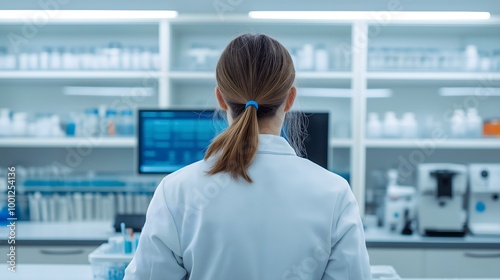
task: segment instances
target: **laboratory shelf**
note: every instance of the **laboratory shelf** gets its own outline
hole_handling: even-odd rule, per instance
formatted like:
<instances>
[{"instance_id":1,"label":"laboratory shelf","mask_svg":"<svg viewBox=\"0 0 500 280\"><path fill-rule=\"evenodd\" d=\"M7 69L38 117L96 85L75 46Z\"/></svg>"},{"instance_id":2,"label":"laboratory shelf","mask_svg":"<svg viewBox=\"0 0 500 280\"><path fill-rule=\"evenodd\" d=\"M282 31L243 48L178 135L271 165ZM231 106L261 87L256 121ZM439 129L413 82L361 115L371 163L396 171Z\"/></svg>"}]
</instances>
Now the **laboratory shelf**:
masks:
<instances>
[{"instance_id":1,"label":"laboratory shelf","mask_svg":"<svg viewBox=\"0 0 500 280\"><path fill-rule=\"evenodd\" d=\"M114 193L152 193L155 191L156 185L151 188L142 188L124 187L104 186L94 187L96 186L88 187L76 187L60 186L62 187L56 186L37 186L23 187L19 187L22 191L27 193L40 192L48 192L71 193L77 192L88 193L95 193L99 192Z\"/></svg>"},{"instance_id":2,"label":"laboratory shelf","mask_svg":"<svg viewBox=\"0 0 500 280\"><path fill-rule=\"evenodd\" d=\"M330 147L333 148L351 148L353 143L352 139L336 138L331 138L329 144Z\"/></svg>"},{"instance_id":3,"label":"laboratory shelf","mask_svg":"<svg viewBox=\"0 0 500 280\"><path fill-rule=\"evenodd\" d=\"M200 79L205 80L210 80L215 79L215 72L207 71L171 71L168 76L172 79L175 80L196 80Z\"/></svg>"},{"instance_id":4,"label":"laboratory shelf","mask_svg":"<svg viewBox=\"0 0 500 280\"><path fill-rule=\"evenodd\" d=\"M500 80L500 73L490 72L424 72L407 72L402 71L398 72L367 72L367 79L376 80L479 80L483 79Z\"/></svg>"},{"instance_id":5,"label":"laboratory shelf","mask_svg":"<svg viewBox=\"0 0 500 280\"><path fill-rule=\"evenodd\" d=\"M0 148L12 147L13 148L39 148L44 147L53 148L76 147L114 148L132 148L136 146L136 139L132 137L100 138L96 137L92 138L77 137L77 138L64 137L52 138L40 138L10 137L8 138L0 138Z\"/></svg>"},{"instance_id":6,"label":"laboratory shelf","mask_svg":"<svg viewBox=\"0 0 500 280\"><path fill-rule=\"evenodd\" d=\"M72 79L136 79L159 78L161 75L161 73L156 71L73 71L67 70L69 71L0 71L0 79Z\"/></svg>"},{"instance_id":7,"label":"laboratory shelf","mask_svg":"<svg viewBox=\"0 0 500 280\"><path fill-rule=\"evenodd\" d=\"M333 86L340 82L349 85L352 77L352 73L347 71L316 72L312 71L310 72L296 72L296 78L300 85L332 86ZM215 81L215 72L209 71L172 71L168 73L168 77L175 83L186 84L197 84L201 83L208 84Z\"/></svg>"},{"instance_id":8,"label":"laboratory shelf","mask_svg":"<svg viewBox=\"0 0 500 280\"><path fill-rule=\"evenodd\" d=\"M397 149L417 149L431 147L438 149L500 149L500 139L368 139L364 141L367 148Z\"/></svg>"},{"instance_id":9,"label":"laboratory shelf","mask_svg":"<svg viewBox=\"0 0 500 280\"><path fill-rule=\"evenodd\" d=\"M347 71L329 72L319 72L312 71L308 72L296 72L296 77L299 79L352 79L352 73ZM168 76L172 79L184 79L188 80L197 79L215 79L215 72L209 71L171 71Z\"/></svg>"}]
</instances>

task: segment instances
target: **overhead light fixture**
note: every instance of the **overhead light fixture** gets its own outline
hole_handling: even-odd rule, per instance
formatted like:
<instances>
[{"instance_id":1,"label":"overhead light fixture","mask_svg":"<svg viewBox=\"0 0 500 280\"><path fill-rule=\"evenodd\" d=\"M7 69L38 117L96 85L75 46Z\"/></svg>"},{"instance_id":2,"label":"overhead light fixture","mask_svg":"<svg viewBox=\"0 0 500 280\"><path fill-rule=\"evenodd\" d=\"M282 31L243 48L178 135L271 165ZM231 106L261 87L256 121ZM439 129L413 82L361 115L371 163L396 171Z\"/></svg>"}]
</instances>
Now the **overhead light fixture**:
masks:
<instances>
[{"instance_id":1,"label":"overhead light fixture","mask_svg":"<svg viewBox=\"0 0 500 280\"><path fill-rule=\"evenodd\" d=\"M445 87L439 89L439 95L444 96L496 96L500 96L500 88L490 87Z\"/></svg>"},{"instance_id":2,"label":"overhead light fixture","mask_svg":"<svg viewBox=\"0 0 500 280\"><path fill-rule=\"evenodd\" d=\"M114 97L132 96L135 97L146 97L154 95L154 89L145 87L87 87L71 86L67 86L63 88L64 95L81 96L91 96Z\"/></svg>"},{"instance_id":3,"label":"overhead light fixture","mask_svg":"<svg viewBox=\"0 0 500 280\"><path fill-rule=\"evenodd\" d=\"M12 20L35 17L39 18L39 13L44 13L48 19L63 20L115 20L119 19L124 20L142 20L165 19L173 18L177 17L178 13L177 11L167 10L2 10L0 13L0 20Z\"/></svg>"},{"instance_id":4,"label":"overhead light fixture","mask_svg":"<svg viewBox=\"0 0 500 280\"><path fill-rule=\"evenodd\" d=\"M259 19L274 19L319 20L374 20L382 17L386 18L389 13L391 20L425 21L455 21L478 20L487 20L491 16L489 12L436 12L432 11L428 12L419 11L413 12L397 12L392 13L389 11L252 11L248 14L250 18Z\"/></svg>"},{"instance_id":5,"label":"overhead light fixture","mask_svg":"<svg viewBox=\"0 0 500 280\"><path fill-rule=\"evenodd\" d=\"M313 97L334 98L352 98L352 89L326 88L297 88L298 96L307 97ZM388 89L366 89L366 98L387 98L392 96L392 90Z\"/></svg>"}]
</instances>

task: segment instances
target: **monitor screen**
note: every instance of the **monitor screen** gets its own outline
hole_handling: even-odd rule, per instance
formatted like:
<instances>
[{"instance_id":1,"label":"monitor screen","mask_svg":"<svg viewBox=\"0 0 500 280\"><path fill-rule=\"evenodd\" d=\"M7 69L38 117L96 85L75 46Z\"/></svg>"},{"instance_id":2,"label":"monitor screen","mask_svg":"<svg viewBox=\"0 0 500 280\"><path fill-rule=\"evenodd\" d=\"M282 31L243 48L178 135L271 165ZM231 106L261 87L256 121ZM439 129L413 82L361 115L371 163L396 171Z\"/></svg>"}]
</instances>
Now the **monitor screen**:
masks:
<instances>
[{"instance_id":1,"label":"monitor screen","mask_svg":"<svg viewBox=\"0 0 500 280\"><path fill-rule=\"evenodd\" d=\"M138 131L138 162L139 173L171 173L187 165L203 159L205 151L213 138L227 127L227 123L224 119L214 118L214 110L139 110Z\"/></svg>"},{"instance_id":2,"label":"monitor screen","mask_svg":"<svg viewBox=\"0 0 500 280\"><path fill-rule=\"evenodd\" d=\"M187 165L203 159L204 154L212 139L227 127L227 123L225 119L214 117L214 110L158 110L139 110L138 131L138 172L145 174L166 174L171 173ZM327 169L328 157L328 122L329 118L328 113L305 113L308 135L304 142L308 159Z\"/></svg>"},{"instance_id":3,"label":"monitor screen","mask_svg":"<svg viewBox=\"0 0 500 280\"><path fill-rule=\"evenodd\" d=\"M329 136L329 113L309 113L304 113L308 120L306 129L308 135L304 141L304 145L307 153L307 158L313 162L327 169L328 167L328 158Z\"/></svg>"}]
</instances>

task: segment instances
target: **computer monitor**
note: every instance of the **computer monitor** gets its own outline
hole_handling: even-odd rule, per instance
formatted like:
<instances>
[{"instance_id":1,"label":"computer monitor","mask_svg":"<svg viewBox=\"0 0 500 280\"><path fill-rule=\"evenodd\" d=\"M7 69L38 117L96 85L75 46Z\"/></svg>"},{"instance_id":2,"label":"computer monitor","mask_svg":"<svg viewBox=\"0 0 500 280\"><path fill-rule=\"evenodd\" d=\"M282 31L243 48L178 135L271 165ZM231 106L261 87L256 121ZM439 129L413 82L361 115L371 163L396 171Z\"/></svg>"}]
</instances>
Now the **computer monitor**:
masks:
<instances>
[{"instance_id":1,"label":"computer monitor","mask_svg":"<svg viewBox=\"0 0 500 280\"><path fill-rule=\"evenodd\" d=\"M323 112L318 112L312 113L304 112L307 119L306 123L307 125L306 129L308 135L305 140L304 144L306 152L306 157L313 162L327 169L328 167L328 160L329 138L329 113Z\"/></svg>"},{"instance_id":2,"label":"computer monitor","mask_svg":"<svg viewBox=\"0 0 500 280\"><path fill-rule=\"evenodd\" d=\"M165 110L157 109L155 110L139 110L138 115L138 172L144 174L166 174L171 173L187 165L203 159L205 151L213 138L227 127L227 121L221 118L214 118L214 110Z\"/></svg>"},{"instance_id":3,"label":"computer monitor","mask_svg":"<svg viewBox=\"0 0 500 280\"><path fill-rule=\"evenodd\" d=\"M139 110L138 115L138 172L142 174L168 174L204 158L204 154L212 139L227 127L227 122L224 118L214 117L214 110L189 110L156 109L152 110ZM306 124L307 136L304 143L308 159L325 168L328 164L328 140L329 136L328 113L304 113L307 118Z\"/></svg>"}]
</instances>

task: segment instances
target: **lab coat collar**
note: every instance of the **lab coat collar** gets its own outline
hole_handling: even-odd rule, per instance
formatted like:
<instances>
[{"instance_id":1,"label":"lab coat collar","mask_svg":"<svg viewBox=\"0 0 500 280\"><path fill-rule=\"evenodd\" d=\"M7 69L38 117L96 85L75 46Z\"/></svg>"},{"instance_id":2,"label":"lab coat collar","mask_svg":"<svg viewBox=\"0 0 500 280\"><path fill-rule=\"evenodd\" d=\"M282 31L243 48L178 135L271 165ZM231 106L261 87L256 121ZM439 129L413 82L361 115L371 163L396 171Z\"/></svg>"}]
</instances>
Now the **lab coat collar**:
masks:
<instances>
[{"instance_id":1,"label":"lab coat collar","mask_svg":"<svg viewBox=\"0 0 500 280\"><path fill-rule=\"evenodd\" d=\"M297 156L294 150L287 141L287 140L280 136L268 134L259 134L259 143L257 151L258 154L272 154L293 155Z\"/></svg>"}]
</instances>

